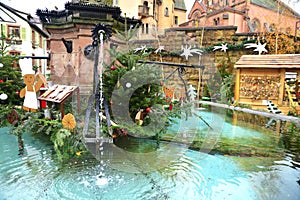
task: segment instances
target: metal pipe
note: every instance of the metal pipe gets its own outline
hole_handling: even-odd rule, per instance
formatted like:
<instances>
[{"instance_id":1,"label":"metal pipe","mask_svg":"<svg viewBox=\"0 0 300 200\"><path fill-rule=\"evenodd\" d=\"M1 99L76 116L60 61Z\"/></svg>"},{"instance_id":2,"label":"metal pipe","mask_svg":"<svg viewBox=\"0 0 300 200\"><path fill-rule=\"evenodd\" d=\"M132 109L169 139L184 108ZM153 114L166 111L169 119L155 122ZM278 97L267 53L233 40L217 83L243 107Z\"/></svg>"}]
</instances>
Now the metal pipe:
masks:
<instances>
[{"instance_id":1,"label":"metal pipe","mask_svg":"<svg viewBox=\"0 0 300 200\"><path fill-rule=\"evenodd\" d=\"M20 59L30 58L35 59L49 59L50 61L50 54L47 55L49 56L19 56Z\"/></svg>"},{"instance_id":2,"label":"metal pipe","mask_svg":"<svg viewBox=\"0 0 300 200\"><path fill-rule=\"evenodd\" d=\"M214 102L206 101L198 101L197 103L209 105L222 108L229 109L230 109L234 111L239 111L252 114L258 115L260 116L272 118L277 120L288 121L292 122L298 125L300 124L300 118L292 116L289 116L281 114L276 114L264 111L254 110L246 108L232 106L232 105L223 104Z\"/></svg>"},{"instance_id":3,"label":"metal pipe","mask_svg":"<svg viewBox=\"0 0 300 200\"><path fill-rule=\"evenodd\" d=\"M168 66L180 67L189 68L198 68L205 69L205 66L201 65L202 66L194 65L188 65L180 63L173 63L165 62L149 61L139 60L138 63L151 64L165 65Z\"/></svg>"}]
</instances>

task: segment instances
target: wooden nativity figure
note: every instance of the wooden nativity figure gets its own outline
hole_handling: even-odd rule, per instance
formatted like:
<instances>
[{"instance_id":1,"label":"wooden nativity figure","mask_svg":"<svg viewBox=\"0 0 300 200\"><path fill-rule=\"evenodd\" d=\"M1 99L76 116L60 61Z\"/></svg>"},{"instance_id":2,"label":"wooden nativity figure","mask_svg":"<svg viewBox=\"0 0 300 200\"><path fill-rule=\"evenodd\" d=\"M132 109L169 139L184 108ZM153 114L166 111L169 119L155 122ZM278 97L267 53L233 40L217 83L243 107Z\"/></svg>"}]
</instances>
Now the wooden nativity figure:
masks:
<instances>
[{"instance_id":1,"label":"wooden nativity figure","mask_svg":"<svg viewBox=\"0 0 300 200\"><path fill-rule=\"evenodd\" d=\"M23 107L23 110L30 112L36 112L38 108L37 92L39 91L43 83L42 79L41 79L38 74L36 77L35 72L32 68L32 59L30 58L19 59L19 64L22 71L23 80L26 86L20 91L19 96L24 99Z\"/></svg>"}]
</instances>

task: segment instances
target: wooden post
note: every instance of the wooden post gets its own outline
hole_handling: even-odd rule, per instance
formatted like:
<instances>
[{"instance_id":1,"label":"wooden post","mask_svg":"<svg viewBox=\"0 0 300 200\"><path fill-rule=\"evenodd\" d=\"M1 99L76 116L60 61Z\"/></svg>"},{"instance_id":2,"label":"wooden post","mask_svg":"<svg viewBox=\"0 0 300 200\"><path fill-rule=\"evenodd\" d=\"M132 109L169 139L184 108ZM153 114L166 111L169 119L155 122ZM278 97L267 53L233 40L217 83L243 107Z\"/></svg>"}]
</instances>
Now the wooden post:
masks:
<instances>
[{"instance_id":1,"label":"wooden post","mask_svg":"<svg viewBox=\"0 0 300 200\"><path fill-rule=\"evenodd\" d=\"M233 117L232 115L233 119L232 124L234 126L238 125L237 124L238 117L236 112L233 112Z\"/></svg>"},{"instance_id":2,"label":"wooden post","mask_svg":"<svg viewBox=\"0 0 300 200\"><path fill-rule=\"evenodd\" d=\"M240 98L240 93L239 95L240 87L240 69L236 69L235 85L234 98L235 101L238 101Z\"/></svg>"},{"instance_id":3,"label":"wooden post","mask_svg":"<svg viewBox=\"0 0 300 200\"><path fill-rule=\"evenodd\" d=\"M63 106L64 102L63 102L61 103L60 104L60 109L61 115L61 119L63 119L64 115L64 104Z\"/></svg>"},{"instance_id":4,"label":"wooden post","mask_svg":"<svg viewBox=\"0 0 300 200\"><path fill-rule=\"evenodd\" d=\"M285 88L285 69L281 68L283 69L280 69L280 81L279 94L278 101L278 105L283 105L283 101Z\"/></svg>"},{"instance_id":5,"label":"wooden post","mask_svg":"<svg viewBox=\"0 0 300 200\"><path fill-rule=\"evenodd\" d=\"M282 124L281 120L277 120L276 123L276 132L279 136L281 132L281 122Z\"/></svg>"}]
</instances>

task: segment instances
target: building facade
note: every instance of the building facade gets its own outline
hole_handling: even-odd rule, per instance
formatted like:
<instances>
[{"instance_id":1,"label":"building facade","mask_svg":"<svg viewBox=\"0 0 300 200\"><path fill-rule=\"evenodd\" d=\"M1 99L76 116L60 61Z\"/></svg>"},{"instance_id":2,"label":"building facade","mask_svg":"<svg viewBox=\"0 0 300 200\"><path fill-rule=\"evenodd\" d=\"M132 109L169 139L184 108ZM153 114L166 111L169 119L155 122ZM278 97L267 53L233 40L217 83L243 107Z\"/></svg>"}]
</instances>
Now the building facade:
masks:
<instances>
[{"instance_id":1,"label":"building facade","mask_svg":"<svg viewBox=\"0 0 300 200\"><path fill-rule=\"evenodd\" d=\"M300 31L300 15L288 6L282 2L277 0L207 0L203 0L200 2L196 0L188 16L188 22L182 25L187 26L237 26L237 33L258 32L269 32L278 31L292 35L296 34L299 35L298 30Z\"/></svg>"},{"instance_id":2,"label":"building facade","mask_svg":"<svg viewBox=\"0 0 300 200\"><path fill-rule=\"evenodd\" d=\"M47 31L50 35L49 42L49 47L51 51L50 67L51 73L51 79L55 84L72 85L80 85L80 92L83 94L89 94L91 91L93 83L93 78L94 58L92 45L93 40L92 35L92 31L96 24L102 24L111 32L117 30L123 32L127 21L127 28L141 24L139 20L120 16L121 12L120 7L108 6L107 2L101 1L75 1L65 3L65 10L37 10L37 15L43 23L43 29ZM105 42L103 46L104 49L109 49L112 42ZM104 59L109 59L108 51L104 51ZM112 37L111 40L114 41L118 38ZM105 60L105 62L109 62L109 60Z\"/></svg>"},{"instance_id":3,"label":"building facade","mask_svg":"<svg viewBox=\"0 0 300 200\"><path fill-rule=\"evenodd\" d=\"M129 0L125 1L117 0L113 0L113 5L120 7L121 11L122 11L121 15L127 17L141 20L142 24L140 28L139 35L140 39L148 39L155 38L159 34L163 33L165 28L178 27L182 23L186 22L186 8L184 0L168 0L164 1L160 0Z\"/></svg>"},{"instance_id":4,"label":"building facade","mask_svg":"<svg viewBox=\"0 0 300 200\"><path fill-rule=\"evenodd\" d=\"M1 45L2 50L4 50L4 55L8 54L12 56L48 56L47 49L47 40L49 36L46 32L42 30L42 24L35 19L30 16L30 14L19 11L12 8L11 7L0 2L0 12L1 38L3 38L3 43ZM44 74L47 66L47 60L43 59L33 59L33 65L41 68Z\"/></svg>"}]
</instances>

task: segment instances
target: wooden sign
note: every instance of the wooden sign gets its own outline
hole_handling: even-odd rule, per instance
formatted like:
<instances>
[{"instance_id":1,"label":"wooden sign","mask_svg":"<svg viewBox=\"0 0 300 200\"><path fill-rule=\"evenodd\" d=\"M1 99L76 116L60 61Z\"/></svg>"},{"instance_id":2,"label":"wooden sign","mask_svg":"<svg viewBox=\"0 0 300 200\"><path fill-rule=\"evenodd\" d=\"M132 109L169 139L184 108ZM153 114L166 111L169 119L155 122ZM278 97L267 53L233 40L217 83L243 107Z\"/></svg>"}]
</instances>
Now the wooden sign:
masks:
<instances>
[{"instance_id":1,"label":"wooden sign","mask_svg":"<svg viewBox=\"0 0 300 200\"><path fill-rule=\"evenodd\" d=\"M43 100L56 103L60 103L62 102L70 96L70 95L79 87L75 86L59 85L55 85L51 87L38 98L39 100Z\"/></svg>"}]
</instances>

